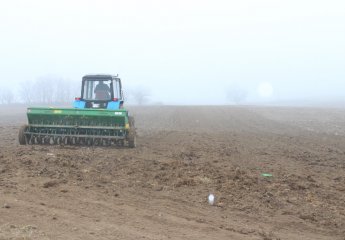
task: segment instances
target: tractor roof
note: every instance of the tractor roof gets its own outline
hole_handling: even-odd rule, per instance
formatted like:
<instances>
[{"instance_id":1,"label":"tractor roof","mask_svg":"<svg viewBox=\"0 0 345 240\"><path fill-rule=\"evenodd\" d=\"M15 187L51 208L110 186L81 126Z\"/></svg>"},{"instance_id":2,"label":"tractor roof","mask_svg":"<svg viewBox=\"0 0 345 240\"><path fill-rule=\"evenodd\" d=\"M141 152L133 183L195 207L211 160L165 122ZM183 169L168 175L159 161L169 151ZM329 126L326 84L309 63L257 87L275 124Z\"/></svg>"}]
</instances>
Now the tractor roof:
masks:
<instances>
[{"instance_id":1,"label":"tractor roof","mask_svg":"<svg viewBox=\"0 0 345 240\"><path fill-rule=\"evenodd\" d=\"M97 81L104 80L119 80L118 76L102 74L96 74L92 75L85 75L83 78L83 80L93 80Z\"/></svg>"}]
</instances>

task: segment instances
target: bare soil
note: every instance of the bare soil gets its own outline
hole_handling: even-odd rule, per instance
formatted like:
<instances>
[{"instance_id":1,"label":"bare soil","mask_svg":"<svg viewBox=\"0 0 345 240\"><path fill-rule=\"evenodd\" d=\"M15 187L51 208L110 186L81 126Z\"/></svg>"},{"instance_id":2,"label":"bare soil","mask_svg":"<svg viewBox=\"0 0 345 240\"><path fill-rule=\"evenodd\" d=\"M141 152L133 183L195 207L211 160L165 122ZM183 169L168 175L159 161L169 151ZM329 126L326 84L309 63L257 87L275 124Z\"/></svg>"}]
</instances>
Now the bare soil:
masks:
<instances>
[{"instance_id":1,"label":"bare soil","mask_svg":"<svg viewBox=\"0 0 345 240\"><path fill-rule=\"evenodd\" d=\"M139 134L137 149L65 146L20 146L17 141L18 127L26 122L25 109L0 107L0 239L200 239L276 240L280 239L345 240L345 109L244 107L185 107L159 106L130 109L136 120ZM207 204L207 197L211 192L216 196L215 206ZM272 177L263 177L263 173L272 174Z\"/></svg>"}]
</instances>

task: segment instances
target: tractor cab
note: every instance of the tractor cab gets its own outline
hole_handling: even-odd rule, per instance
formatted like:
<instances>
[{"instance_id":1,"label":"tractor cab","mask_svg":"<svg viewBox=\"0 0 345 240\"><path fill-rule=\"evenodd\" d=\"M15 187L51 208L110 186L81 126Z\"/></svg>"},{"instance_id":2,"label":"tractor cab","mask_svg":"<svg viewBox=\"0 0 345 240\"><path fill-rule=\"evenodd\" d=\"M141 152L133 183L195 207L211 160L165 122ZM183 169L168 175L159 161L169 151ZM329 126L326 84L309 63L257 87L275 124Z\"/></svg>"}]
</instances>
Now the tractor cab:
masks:
<instances>
[{"instance_id":1,"label":"tractor cab","mask_svg":"<svg viewBox=\"0 0 345 240\"><path fill-rule=\"evenodd\" d=\"M81 97L75 99L74 108L78 108L82 109L86 108L97 109L104 109L115 110L123 108L123 94L122 90L121 79L116 76L108 75L85 75L82 80Z\"/></svg>"}]
</instances>

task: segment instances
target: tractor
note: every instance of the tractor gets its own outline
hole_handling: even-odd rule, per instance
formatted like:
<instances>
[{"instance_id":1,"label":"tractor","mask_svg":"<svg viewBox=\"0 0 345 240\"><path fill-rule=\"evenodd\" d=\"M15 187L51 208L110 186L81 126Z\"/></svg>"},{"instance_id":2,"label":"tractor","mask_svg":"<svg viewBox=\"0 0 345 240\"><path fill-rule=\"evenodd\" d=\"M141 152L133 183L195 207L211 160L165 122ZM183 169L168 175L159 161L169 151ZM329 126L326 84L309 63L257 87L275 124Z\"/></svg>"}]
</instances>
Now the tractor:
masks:
<instances>
[{"instance_id":1,"label":"tractor","mask_svg":"<svg viewBox=\"0 0 345 240\"><path fill-rule=\"evenodd\" d=\"M66 145L121 146L136 147L136 131L134 123L134 119L124 107L124 98L122 88L121 80L118 76L106 75L87 75L82 78L81 96L74 99L73 108L39 107L28 107L27 112L28 124L21 127L19 131L19 142L21 145L30 144L55 144Z\"/></svg>"}]
</instances>

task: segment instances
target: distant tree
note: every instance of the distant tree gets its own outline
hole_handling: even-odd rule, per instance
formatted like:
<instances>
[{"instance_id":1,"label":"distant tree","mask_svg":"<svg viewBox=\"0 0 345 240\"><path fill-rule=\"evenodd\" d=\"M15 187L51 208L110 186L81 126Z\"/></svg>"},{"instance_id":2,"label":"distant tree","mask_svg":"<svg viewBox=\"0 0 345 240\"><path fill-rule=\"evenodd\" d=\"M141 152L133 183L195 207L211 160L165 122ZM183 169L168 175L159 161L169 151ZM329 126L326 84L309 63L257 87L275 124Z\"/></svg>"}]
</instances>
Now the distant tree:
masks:
<instances>
[{"instance_id":1,"label":"distant tree","mask_svg":"<svg viewBox=\"0 0 345 240\"><path fill-rule=\"evenodd\" d=\"M48 80L52 83L53 89L52 88L53 101L54 103L58 103L62 104L69 103L75 99L73 98L80 96L80 86L81 86L80 82L73 81L58 77L60 78L51 78Z\"/></svg>"},{"instance_id":2,"label":"distant tree","mask_svg":"<svg viewBox=\"0 0 345 240\"><path fill-rule=\"evenodd\" d=\"M35 94L35 102L49 104L53 103L55 93L56 85L55 79L51 77L47 76L45 77L41 77L36 80L33 86Z\"/></svg>"},{"instance_id":3,"label":"distant tree","mask_svg":"<svg viewBox=\"0 0 345 240\"><path fill-rule=\"evenodd\" d=\"M129 90L128 92L129 98L129 102L134 102L134 103L139 105L143 105L147 103L151 94L150 95L150 91L147 88L139 86L139 87L134 88Z\"/></svg>"},{"instance_id":4,"label":"distant tree","mask_svg":"<svg viewBox=\"0 0 345 240\"><path fill-rule=\"evenodd\" d=\"M68 85L70 89L68 98L68 102L72 101L76 97L80 97L81 95L81 82L77 81L68 81Z\"/></svg>"},{"instance_id":5,"label":"distant tree","mask_svg":"<svg viewBox=\"0 0 345 240\"><path fill-rule=\"evenodd\" d=\"M25 102L23 103L29 104L33 102L34 102L35 96L34 88L33 87L34 83L30 81L24 81L20 86L19 92L20 94L20 98Z\"/></svg>"},{"instance_id":6,"label":"distant tree","mask_svg":"<svg viewBox=\"0 0 345 240\"><path fill-rule=\"evenodd\" d=\"M0 103L3 104L9 104L13 103L14 99L14 95L12 91L8 88L4 88L0 89Z\"/></svg>"},{"instance_id":7,"label":"distant tree","mask_svg":"<svg viewBox=\"0 0 345 240\"><path fill-rule=\"evenodd\" d=\"M66 103L72 101L71 96L72 87L71 86L68 80L67 80L60 78L61 79L56 79L54 82L54 88L55 86L54 93L54 102L59 103Z\"/></svg>"},{"instance_id":8,"label":"distant tree","mask_svg":"<svg viewBox=\"0 0 345 240\"><path fill-rule=\"evenodd\" d=\"M20 92L21 98L26 104L35 103L51 104L56 103L60 104L69 103L76 97L80 95L80 83L73 81L54 76L43 76L33 81L28 81L24 83L20 86Z\"/></svg>"},{"instance_id":9,"label":"distant tree","mask_svg":"<svg viewBox=\"0 0 345 240\"><path fill-rule=\"evenodd\" d=\"M234 84L228 88L226 92L226 96L228 100L229 101L234 103L237 104L243 103L247 98L247 91L235 84Z\"/></svg>"}]
</instances>

